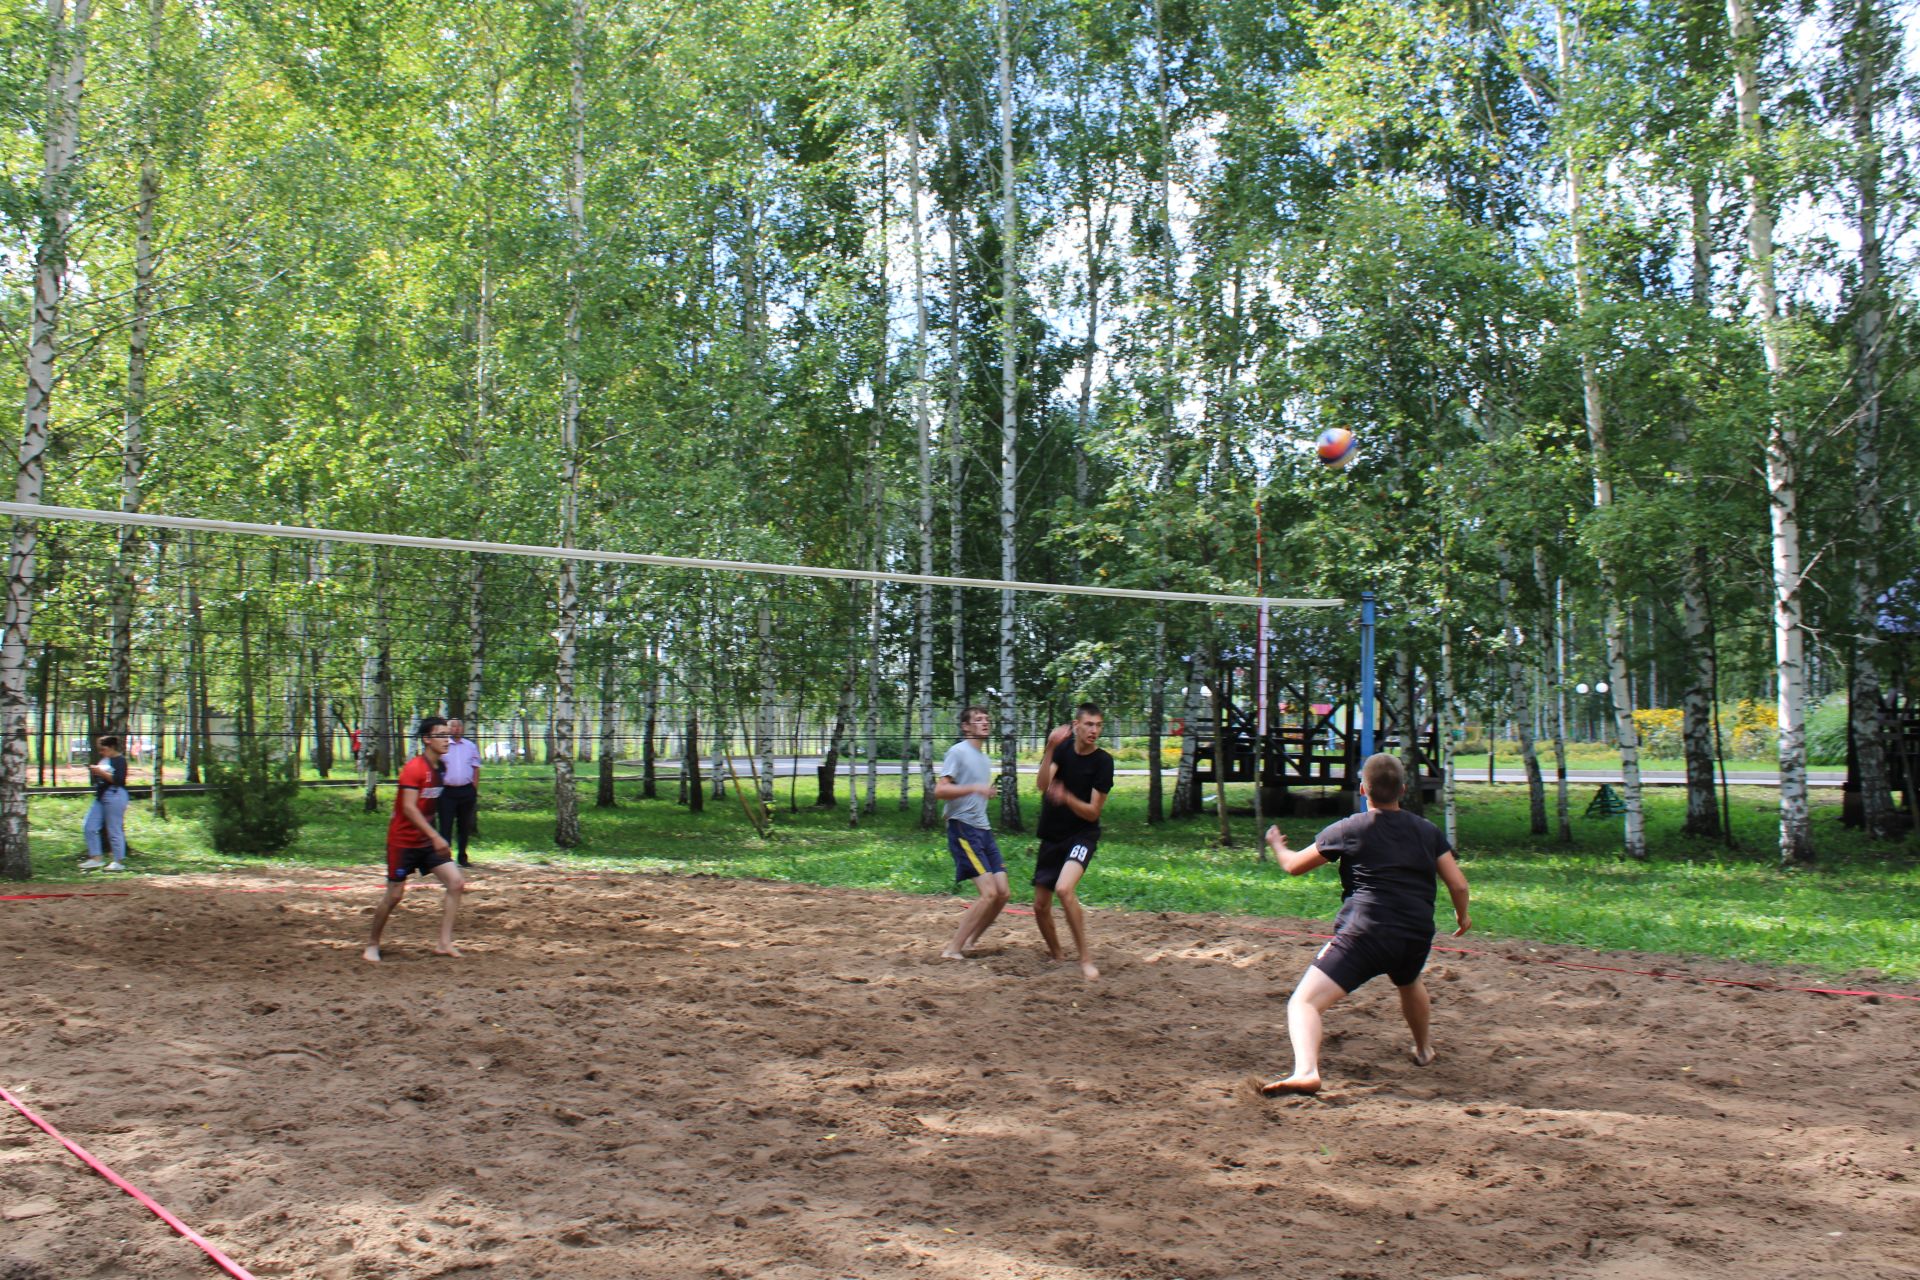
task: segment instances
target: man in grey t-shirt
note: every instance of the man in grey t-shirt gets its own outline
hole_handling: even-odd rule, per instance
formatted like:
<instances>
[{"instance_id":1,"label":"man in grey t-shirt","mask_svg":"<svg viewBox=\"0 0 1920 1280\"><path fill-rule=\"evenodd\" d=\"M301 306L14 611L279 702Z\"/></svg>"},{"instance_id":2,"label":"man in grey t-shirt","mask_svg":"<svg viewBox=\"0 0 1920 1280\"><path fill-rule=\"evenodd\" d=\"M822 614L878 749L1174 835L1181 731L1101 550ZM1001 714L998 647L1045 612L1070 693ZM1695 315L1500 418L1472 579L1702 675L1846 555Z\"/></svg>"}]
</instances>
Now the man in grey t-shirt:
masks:
<instances>
[{"instance_id":1,"label":"man in grey t-shirt","mask_svg":"<svg viewBox=\"0 0 1920 1280\"><path fill-rule=\"evenodd\" d=\"M969 706L961 713L959 726L963 738L949 749L941 764L935 794L944 804L949 849L953 858L957 881L974 881L980 899L965 912L942 957L963 960L1010 899L1010 887L1001 853L989 825L986 798L993 794L991 761L984 751L991 725L989 713L982 707Z\"/></svg>"}]
</instances>

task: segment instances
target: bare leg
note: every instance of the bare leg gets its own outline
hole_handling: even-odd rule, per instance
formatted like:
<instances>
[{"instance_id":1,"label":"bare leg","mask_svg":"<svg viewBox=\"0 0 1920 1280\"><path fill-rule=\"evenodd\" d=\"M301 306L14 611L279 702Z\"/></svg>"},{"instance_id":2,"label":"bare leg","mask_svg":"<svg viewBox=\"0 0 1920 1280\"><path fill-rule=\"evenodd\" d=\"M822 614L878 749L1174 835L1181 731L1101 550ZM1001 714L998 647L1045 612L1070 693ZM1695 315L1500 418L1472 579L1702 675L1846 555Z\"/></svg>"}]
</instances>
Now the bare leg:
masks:
<instances>
[{"instance_id":1,"label":"bare leg","mask_svg":"<svg viewBox=\"0 0 1920 1280\"><path fill-rule=\"evenodd\" d=\"M448 863L436 867L432 873L445 887L439 944L435 949L436 954L458 957L460 953L453 943L453 930L465 882L464 877L456 864Z\"/></svg>"},{"instance_id":2,"label":"bare leg","mask_svg":"<svg viewBox=\"0 0 1920 1280\"><path fill-rule=\"evenodd\" d=\"M942 958L963 959L967 950L976 944L979 938L992 923L1009 899L1005 873L989 873L975 878L974 883L979 895L978 900L965 912L955 933L942 954Z\"/></svg>"},{"instance_id":3,"label":"bare leg","mask_svg":"<svg viewBox=\"0 0 1920 1280\"><path fill-rule=\"evenodd\" d=\"M1050 958L1056 961L1064 959L1052 914L1053 891L1045 887L1035 886L1033 906L1034 915Z\"/></svg>"},{"instance_id":4,"label":"bare leg","mask_svg":"<svg viewBox=\"0 0 1920 1280\"><path fill-rule=\"evenodd\" d=\"M1076 946L1080 968L1084 978L1092 980L1099 978L1099 971L1091 961L1085 921L1085 914L1077 898L1076 886L1086 867L1080 863L1068 860L1056 883L1055 890L1059 897L1062 909Z\"/></svg>"},{"instance_id":5,"label":"bare leg","mask_svg":"<svg viewBox=\"0 0 1920 1280\"><path fill-rule=\"evenodd\" d=\"M381 901L377 906L370 933L369 942L363 953L363 959L378 964L381 960L379 944L385 926L391 913L406 893L406 882L390 882Z\"/></svg>"},{"instance_id":6,"label":"bare leg","mask_svg":"<svg viewBox=\"0 0 1920 1280\"><path fill-rule=\"evenodd\" d=\"M1322 1083L1317 1062L1323 1035L1322 1013L1348 993L1317 967L1309 967L1290 998L1288 1005L1288 1027L1294 1058L1294 1068L1291 1076L1262 1085L1261 1092L1269 1096L1292 1094L1310 1094L1318 1091Z\"/></svg>"},{"instance_id":7,"label":"bare leg","mask_svg":"<svg viewBox=\"0 0 1920 1280\"><path fill-rule=\"evenodd\" d=\"M1422 980L1417 977L1414 982L1398 989L1402 1011L1413 1036L1412 1058L1418 1066L1427 1066L1434 1060L1435 1055L1430 1036L1430 1021L1431 1011L1430 998Z\"/></svg>"},{"instance_id":8,"label":"bare leg","mask_svg":"<svg viewBox=\"0 0 1920 1280\"><path fill-rule=\"evenodd\" d=\"M982 878L983 884L990 880L994 887L994 900L982 919L965 943L965 948L970 949L977 946L983 934L997 919L1000 913L1010 901L1010 888L1007 875L1003 870Z\"/></svg>"}]
</instances>

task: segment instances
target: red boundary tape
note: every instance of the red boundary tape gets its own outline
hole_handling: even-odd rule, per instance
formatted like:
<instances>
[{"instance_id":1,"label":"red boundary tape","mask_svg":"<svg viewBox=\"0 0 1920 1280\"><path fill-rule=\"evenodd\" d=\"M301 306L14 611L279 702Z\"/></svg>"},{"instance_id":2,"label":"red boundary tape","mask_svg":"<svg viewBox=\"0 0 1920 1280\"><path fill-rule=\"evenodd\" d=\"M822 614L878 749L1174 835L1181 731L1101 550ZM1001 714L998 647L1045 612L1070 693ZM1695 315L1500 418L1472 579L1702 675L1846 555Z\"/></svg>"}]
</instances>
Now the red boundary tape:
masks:
<instances>
[{"instance_id":1,"label":"red boundary tape","mask_svg":"<svg viewBox=\"0 0 1920 1280\"><path fill-rule=\"evenodd\" d=\"M0 1098L15 1108L29 1121L61 1143L65 1148L102 1177L131 1196L189 1242L201 1249L215 1263L236 1280L255 1280L250 1273L226 1256L223 1252L149 1197L36 1114L5 1088L0 1087Z\"/></svg>"}]
</instances>

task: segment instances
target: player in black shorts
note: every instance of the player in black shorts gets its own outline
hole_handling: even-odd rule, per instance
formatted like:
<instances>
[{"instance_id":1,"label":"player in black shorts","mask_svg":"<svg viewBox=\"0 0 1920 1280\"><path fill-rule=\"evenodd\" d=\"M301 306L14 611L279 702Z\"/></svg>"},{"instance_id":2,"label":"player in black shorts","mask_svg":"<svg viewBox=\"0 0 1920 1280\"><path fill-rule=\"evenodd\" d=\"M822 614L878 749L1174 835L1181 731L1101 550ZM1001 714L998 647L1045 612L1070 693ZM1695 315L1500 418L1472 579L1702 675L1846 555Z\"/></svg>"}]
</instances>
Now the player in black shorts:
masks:
<instances>
[{"instance_id":1,"label":"player in black shorts","mask_svg":"<svg viewBox=\"0 0 1920 1280\"><path fill-rule=\"evenodd\" d=\"M1386 974L1399 990L1401 1007L1414 1039L1412 1055L1417 1065L1427 1066L1435 1057L1430 1036L1430 1000L1421 978L1435 931L1436 877L1447 885L1457 920L1456 938L1470 929L1468 885L1445 835L1431 823L1398 807L1406 785L1404 768L1396 756L1376 753L1363 763L1361 790L1370 808L1321 830L1313 846L1293 851L1276 825L1265 836L1283 869L1296 876L1333 861L1339 864L1343 898L1333 938L1316 957L1288 1001L1288 1027L1295 1060L1293 1074L1261 1086L1264 1095L1312 1094L1322 1086L1318 1063L1324 1011L1374 976Z\"/></svg>"},{"instance_id":2,"label":"player in black shorts","mask_svg":"<svg viewBox=\"0 0 1920 1280\"><path fill-rule=\"evenodd\" d=\"M1096 851L1100 833L1099 817L1115 780L1113 756L1096 746L1103 727L1103 712L1094 702L1081 703L1071 725L1057 727L1051 734L1035 782L1044 800L1037 830L1039 846L1034 877L1034 914L1049 953L1054 960L1064 960L1052 913L1052 900L1057 895L1076 946L1083 978L1096 980L1100 974L1091 960L1084 915L1075 889Z\"/></svg>"}]
</instances>

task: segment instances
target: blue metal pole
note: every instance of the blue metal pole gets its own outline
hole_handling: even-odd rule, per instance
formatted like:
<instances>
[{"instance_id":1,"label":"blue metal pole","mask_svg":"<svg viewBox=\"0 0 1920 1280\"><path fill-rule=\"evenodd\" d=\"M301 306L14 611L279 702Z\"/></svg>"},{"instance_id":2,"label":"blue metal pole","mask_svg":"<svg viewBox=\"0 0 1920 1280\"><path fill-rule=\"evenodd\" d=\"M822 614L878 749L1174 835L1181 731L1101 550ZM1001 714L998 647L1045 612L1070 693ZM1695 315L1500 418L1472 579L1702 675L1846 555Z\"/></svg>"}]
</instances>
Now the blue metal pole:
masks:
<instances>
[{"instance_id":1,"label":"blue metal pole","mask_svg":"<svg viewBox=\"0 0 1920 1280\"><path fill-rule=\"evenodd\" d=\"M1362 761L1374 754L1375 728L1375 688L1376 684L1375 657L1376 606L1374 592L1364 590L1361 595L1361 621L1360 724ZM1361 808L1365 810L1366 802L1361 798Z\"/></svg>"}]
</instances>

